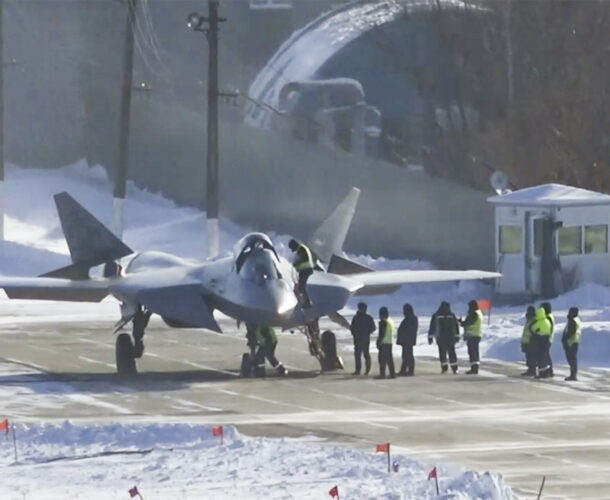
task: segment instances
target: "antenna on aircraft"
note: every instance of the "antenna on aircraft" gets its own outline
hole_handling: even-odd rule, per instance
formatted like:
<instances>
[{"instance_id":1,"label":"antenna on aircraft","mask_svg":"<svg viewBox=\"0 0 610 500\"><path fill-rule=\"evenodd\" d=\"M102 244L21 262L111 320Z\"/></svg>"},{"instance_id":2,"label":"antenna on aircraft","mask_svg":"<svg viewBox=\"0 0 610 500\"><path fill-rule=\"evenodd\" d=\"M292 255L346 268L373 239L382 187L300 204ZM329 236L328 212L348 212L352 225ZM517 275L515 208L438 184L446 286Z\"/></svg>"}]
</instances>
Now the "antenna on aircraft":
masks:
<instances>
[{"instance_id":1,"label":"antenna on aircraft","mask_svg":"<svg viewBox=\"0 0 610 500\"><path fill-rule=\"evenodd\" d=\"M491 174L489 181L492 188L498 195L505 194L508 190L509 185L509 181L507 176L503 171L496 170Z\"/></svg>"}]
</instances>

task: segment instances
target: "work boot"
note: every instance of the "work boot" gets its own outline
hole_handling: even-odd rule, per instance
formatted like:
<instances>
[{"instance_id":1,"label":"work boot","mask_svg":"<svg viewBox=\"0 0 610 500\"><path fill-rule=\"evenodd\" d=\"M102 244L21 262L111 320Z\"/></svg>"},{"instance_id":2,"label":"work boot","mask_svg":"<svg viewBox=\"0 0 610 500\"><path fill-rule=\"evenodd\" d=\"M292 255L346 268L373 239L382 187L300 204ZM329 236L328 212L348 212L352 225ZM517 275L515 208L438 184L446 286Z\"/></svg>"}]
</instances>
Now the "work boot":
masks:
<instances>
[{"instance_id":1,"label":"work boot","mask_svg":"<svg viewBox=\"0 0 610 500\"><path fill-rule=\"evenodd\" d=\"M573 375L564 378L565 381L577 381L577 380L576 376L572 376Z\"/></svg>"},{"instance_id":2,"label":"work boot","mask_svg":"<svg viewBox=\"0 0 610 500\"><path fill-rule=\"evenodd\" d=\"M441 373L444 374L448 371L448 366L446 365L441 365Z\"/></svg>"},{"instance_id":3,"label":"work boot","mask_svg":"<svg viewBox=\"0 0 610 500\"><path fill-rule=\"evenodd\" d=\"M283 376L287 374L288 373L287 369L282 365L284 364L279 364L279 366L277 368L278 375L279 374Z\"/></svg>"},{"instance_id":4,"label":"work boot","mask_svg":"<svg viewBox=\"0 0 610 500\"><path fill-rule=\"evenodd\" d=\"M385 375L379 375L374 378L379 380L381 379L385 379Z\"/></svg>"},{"instance_id":5,"label":"work boot","mask_svg":"<svg viewBox=\"0 0 610 500\"><path fill-rule=\"evenodd\" d=\"M458 370L458 366L454 365L451 366L452 372L454 374L456 374Z\"/></svg>"},{"instance_id":6,"label":"work boot","mask_svg":"<svg viewBox=\"0 0 610 500\"><path fill-rule=\"evenodd\" d=\"M523 372L519 375L527 377L531 376L532 377L536 376L536 374L535 369L529 369L524 372Z\"/></svg>"},{"instance_id":7,"label":"work boot","mask_svg":"<svg viewBox=\"0 0 610 500\"><path fill-rule=\"evenodd\" d=\"M472 365L470 369L464 373L468 374L478 374L478 365Z\"/></svg>"},{"instance_id":8,"label":"work boot","mask_svg":"<svg viewBox=\"0 0 610 500\"><path fill-rule=\"evenodd\" d=\"M354 375L360 375L360 371L355 371L351 374Z\"/></svg>"}]
</instances>

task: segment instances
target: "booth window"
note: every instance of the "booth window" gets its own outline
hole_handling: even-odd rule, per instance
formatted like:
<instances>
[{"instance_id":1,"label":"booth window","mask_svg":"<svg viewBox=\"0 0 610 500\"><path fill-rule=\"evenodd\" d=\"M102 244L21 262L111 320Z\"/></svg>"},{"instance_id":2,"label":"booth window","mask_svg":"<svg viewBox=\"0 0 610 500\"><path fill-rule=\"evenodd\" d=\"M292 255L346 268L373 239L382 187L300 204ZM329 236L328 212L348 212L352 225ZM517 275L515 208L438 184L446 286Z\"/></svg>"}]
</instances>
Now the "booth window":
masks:
<instances>
[{"instance_id":1,"label":"booth window","mask_svg":"<svg viewBox=\"0 0 610 500\"><path fill-rule=\"evenodd\" d=\"M538 257L542 257L543 247L544 224L545 218L537 218L533 220L533 234L534 252L534 256Z\"/></svg>"},{"instance_id":2,"label":"booth window","mask_svg":"<svg viewBox=\"0 0 610 500\"><path fill-rule=\"evenodd\" d=\"M559 255L573 255L582 253L581 248L581 226L565 226L558 229L558 245Z\"/></svg>"},{"instance_id":3,"label":"booth window","mask_svg":"<svg viewBox=\"0 0 610 500\"><path fill-rule=\"evenodd\" d=\"M590 254L607 253L608 249L608 225L592 225L584 227L584 250L585 254Z\"/></svg>"},{"instance_id":4,"label":"booth window","mask_svg":"<svg viewBox=\"0 0 610 500\"><path fill-rule=\"evenodd\" d=\"M499 250L500 254L518 254L522 252L522 227L517 225L503 225L499 227Z\"/></svg>"}]
</instances>

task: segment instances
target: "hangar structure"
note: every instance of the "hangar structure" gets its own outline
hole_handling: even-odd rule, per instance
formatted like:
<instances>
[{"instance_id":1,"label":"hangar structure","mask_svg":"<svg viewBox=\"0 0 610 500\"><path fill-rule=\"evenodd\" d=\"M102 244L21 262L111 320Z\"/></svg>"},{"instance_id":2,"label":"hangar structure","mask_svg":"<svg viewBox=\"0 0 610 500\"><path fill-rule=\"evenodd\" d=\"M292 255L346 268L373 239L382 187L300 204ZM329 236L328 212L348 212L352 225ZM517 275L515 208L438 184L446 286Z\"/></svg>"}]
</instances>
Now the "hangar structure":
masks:
<instances>
[{"instance_id":1,"label":"hangar structure","mask_svg":"<svg viewBox=\"0 0 610 500\"><path fill-rule=\"evenodd\" d=\"M610 257L608 253L608 227L610 223L610 195L564 185L551 183L523 189L510 193L489 197L488 202L495 206L495 249L496 269L503 274L497 281L496 292L505 295L526 295L534 297L551 297L587 282L610 285Z\"/></svg>"}]
</instances>

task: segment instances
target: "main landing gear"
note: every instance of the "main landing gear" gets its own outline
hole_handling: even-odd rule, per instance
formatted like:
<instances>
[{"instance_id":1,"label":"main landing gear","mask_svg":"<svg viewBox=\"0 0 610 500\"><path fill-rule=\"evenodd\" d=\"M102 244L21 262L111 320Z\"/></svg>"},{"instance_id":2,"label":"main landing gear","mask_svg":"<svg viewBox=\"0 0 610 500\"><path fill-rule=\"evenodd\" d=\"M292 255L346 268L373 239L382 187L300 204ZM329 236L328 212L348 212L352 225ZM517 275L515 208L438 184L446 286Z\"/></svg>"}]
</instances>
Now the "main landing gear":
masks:
<instances>
[{"instance_id":1,"label":"main landing gear","mask_svg":"<svg viewBox=\"0 0 610 500\"><path fill-rule=\"evenodd\" d=\"M305 334L308 341L310 354L318 359L322 371L332 371L344 368L342 359L337 355L336 336L331 330L326 330L320 335L319 321L315 320L308 323L299 329Z\"/></svg>"},{"instance_id":2,"label":"main landing gear","mask_svg":"<svg viewBox=\"0 0 610 500\"><path fill-rule=\"evenodd\" d=\"M117 373L120 375L128 375L137 373L137 368L135 360L141 358L144 352L143 338L145 333L145 330L150 320L151 312L143 310L139 305L132 319L132 334L121 330L117 335L115 346L116 363Z\"/></svg>"}]
</instances>

